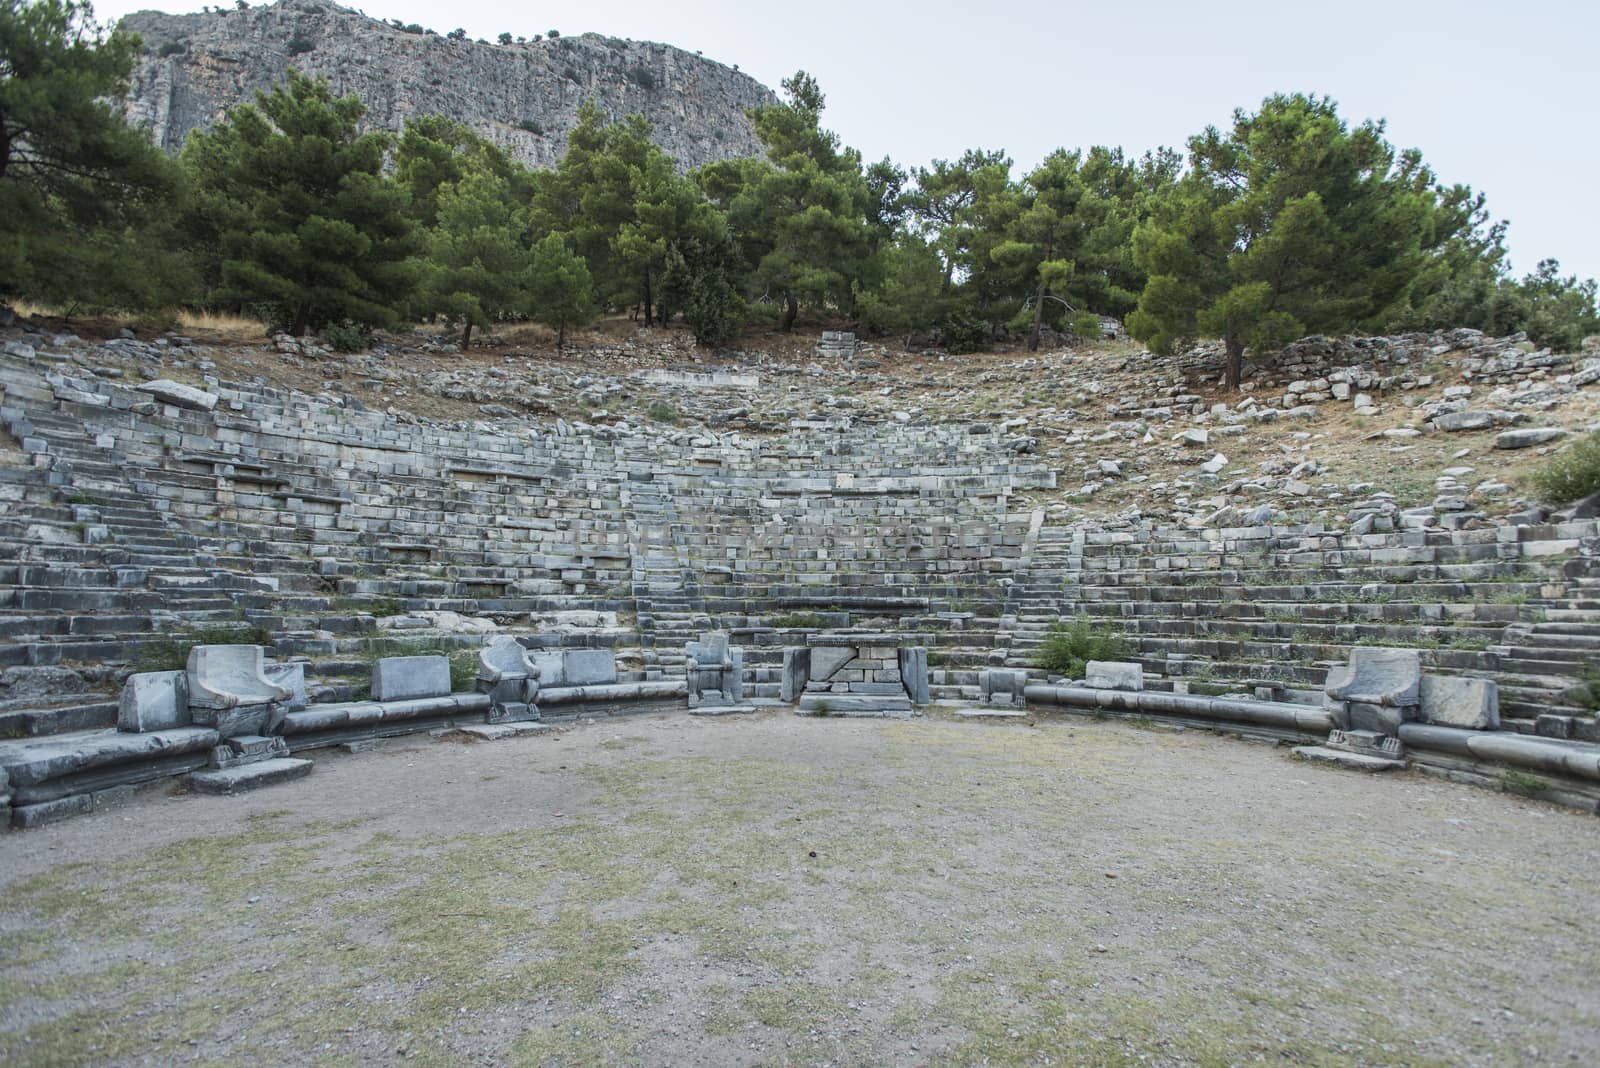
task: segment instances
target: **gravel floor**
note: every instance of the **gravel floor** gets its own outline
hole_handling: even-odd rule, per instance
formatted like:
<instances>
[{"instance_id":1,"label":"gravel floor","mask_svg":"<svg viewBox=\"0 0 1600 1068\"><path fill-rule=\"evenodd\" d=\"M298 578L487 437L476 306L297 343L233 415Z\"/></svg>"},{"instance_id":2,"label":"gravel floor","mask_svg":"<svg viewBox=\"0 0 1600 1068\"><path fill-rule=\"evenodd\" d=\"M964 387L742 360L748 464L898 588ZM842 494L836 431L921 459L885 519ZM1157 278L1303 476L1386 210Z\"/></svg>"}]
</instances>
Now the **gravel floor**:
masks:
<instances>
[{"instance_id":1,"label":"gravel floor","mask_svg":"<svg viewBox=\"0 0 1600 1068\"><path fill-rule=\"evenodd\" d=\"M0 1062L11 1064L329 1063L664 1064L1595 1064L1600 1058L1599 820L1530 801L1416 776L1372 777L1299 763L1272 746L1072 717L1030 725L816 720L776 712L728 721L675 716L590 722L545 736L483 745L414 739L355 756L322 753L309 780L236 798L149 794L89 818L0 838Z\"/></svg>"}]
</instances>

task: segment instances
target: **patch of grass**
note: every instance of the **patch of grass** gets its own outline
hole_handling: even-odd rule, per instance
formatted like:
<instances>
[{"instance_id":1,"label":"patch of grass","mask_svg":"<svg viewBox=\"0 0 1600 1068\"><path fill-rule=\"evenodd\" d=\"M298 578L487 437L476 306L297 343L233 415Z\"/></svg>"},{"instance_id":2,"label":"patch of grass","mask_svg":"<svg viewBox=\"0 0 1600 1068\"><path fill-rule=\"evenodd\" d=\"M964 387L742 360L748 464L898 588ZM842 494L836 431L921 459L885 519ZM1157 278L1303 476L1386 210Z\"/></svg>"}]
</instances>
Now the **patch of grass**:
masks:
<instances>
[{"instance_id":1,"label":"patch of grass","mask_svg":"<svg viewBox=\"0 0 1600 1068\"><path fill-rule=\"evenodd\" d=\"M1035 666L1045 670L1075 678L1081 676L1088 661L1095 660L1116 661L1132 655L1134 646L1126 637L1094 623L1087 617L1082 616L1070 623L1059 620L1050 627L1035 659Z\"/></svg>"},{"instance_id":2,"label":"patch of grass","mask_svg":"<svg viewBox=\"0 0 1600 1068\"><path fill-rule=\"evenodd\" d=\"M242 624L234 627L217 625L171 632L164 638L138 641L134 647L131 665L138 672L181 670L186 667L190 649L197 645L253 644L271 647L274 639L271 629L261 624Z\"/></svg>"},{"instance_id":3,"label":"patch of grass","mask_svg":"<svg viewBox=\"0 0 1600 1068\"><path fill-rule=\"evenodd\" d=\"M450 654L449 663L452 693L471 692L475 687L479 665L477 652L473 650L460 650Z\"/></svg>"},{"instance_id":4,"label":"patch of grass","mask_svg":"<svg viewBox=\"0 0 1600 1068\"><path fill-rule=\"evenodd\" d=\"M241 343L264 340L267 336L265 324L261 320L233 313L196 310L180 310L177 314L178 329L184 334L209 335L221 340Z\"/></svg>"},{"instance_id":5,"label":"patch of grass","mask_svg":"<svg viewBox=\"0 0 1600 1068\"><path fill-rule=\"evenodd\" d=\"M1535 796L1549 789L1551 785L1539 776L1517 769L1508 769L1500 773L1498 780L1502 791L1523 796Z\"/></svg>"},{"instance_id":6,"label":"patch of grass","mask_svg":"<svg viewBox=\"0 0 1600 1068\"><path fill-rule=\"evenodd\" d=\"M1458 651L1482 651L1488 648L1491 643L1488 638L1480 637L1467 637L1463 636L1454 639L1447 643L1446 648Z\"/></svg>"}]
</instances>

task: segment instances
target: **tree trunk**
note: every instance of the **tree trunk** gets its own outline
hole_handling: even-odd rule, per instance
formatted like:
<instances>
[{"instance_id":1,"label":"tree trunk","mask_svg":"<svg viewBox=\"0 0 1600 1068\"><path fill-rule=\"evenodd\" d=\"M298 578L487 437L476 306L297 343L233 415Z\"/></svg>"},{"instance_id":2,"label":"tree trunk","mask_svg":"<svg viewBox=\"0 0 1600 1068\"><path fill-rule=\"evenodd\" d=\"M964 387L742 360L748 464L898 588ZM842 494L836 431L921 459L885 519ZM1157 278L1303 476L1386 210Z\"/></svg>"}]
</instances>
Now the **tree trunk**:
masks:
<instances>
[{"instance_id":1,"label":"tree trunk","mask_svg":"<svg viewBox=\"0 0 1600 1068\"><path fill-rule=\"evenodd\" d=\"M1242 361L1244 346L1241 340L1230 335L1225 338L1226 351L1225 384L1229 390L1238 390L1242 380Z\"/></svg>"},{"instance_id":2,"label":"tree trunk","mask_svg":"<svg viewBox=\"0 0 1600 1068\"><path fill-rule=\"evenodd\" d=\"M1042 321L1042 316L1046 292L1046 287L1042 277L1035 298L1035 307L1029 342L1029 351L1036 351L1039 343Z\"/></svg>"},{"instance_id":3,"label":"tree trunk","mask_svg":"<svg viewBox=\"0 0 1600 1068\"><path fill-rule=\"evenodd\" d=\"M646 326L652 325L653 319L653 305L650 273L647 269L644 274L643 281L644 321Z\"/></svg>"},{"instance_id":4,"label":"tree trunk","mask_svg":"<svg viewBox=\"0 0 1600 1068\"><path fill-rule=\"evenodd\" d=\"M785 310L780 325L781 331L786 333L791 332L798 315L798 307L797 300L792 292L785 292Z\"/></svg>"},{"instance_id":5,"label":"tree trunk","mask_svg":"<svg viewBox=\"0 0 1600 1068\"><path fill-rule=\"evenodd\" d=\"M296 305L293 319L289 329L290 335L297 338L305 335L308 328L309 309L305 304Z\"/></svg>"},{"instance_id":6,"label":"tree trunk","mask_svg":"<svg viewBox=\"0 0 1600 1068\"><path fill-rule=\"evenodd\" d=\"M564 347L565 329L564 322L559 325L558 329L557 352L562 351Z\"/></svg>"},{"instance_id":7,"label":"tree trunk","mask_svg":"<svg viewBox=\"0 0 1600 1068\"><path fill-rule=\"evenodd\" d=\"M464 354L469 349L473 330L473 323L468 319L464 325L460 346Z\"/></svg>"}]
</instances>

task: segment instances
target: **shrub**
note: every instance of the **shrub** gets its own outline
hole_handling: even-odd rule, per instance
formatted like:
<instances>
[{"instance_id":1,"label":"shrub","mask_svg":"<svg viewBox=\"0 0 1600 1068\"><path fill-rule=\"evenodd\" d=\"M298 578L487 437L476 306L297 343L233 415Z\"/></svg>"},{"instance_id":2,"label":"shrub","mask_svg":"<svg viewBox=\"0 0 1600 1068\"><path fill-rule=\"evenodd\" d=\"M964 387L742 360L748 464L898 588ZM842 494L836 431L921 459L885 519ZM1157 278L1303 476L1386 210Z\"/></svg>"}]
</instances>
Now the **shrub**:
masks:
<instances>
[{"instance_id":1,"label":"shrub","mask_svg":"<svg viewBox=\"0 0 1600 1068\"><path fill-rule=\"evenodd\" d=\"M938 328L939 343L951 354L964 354L982 351L988 346L990 339L990 328L988 323L976 316L965 313L957 313L945 320Z\"/></svg>"},{"instance_id":2,"label":"shrub","mask_svg":"<svg viewBox=\"0 0 1600 1068\"><path fill-rule=\"evenodd\" d=\"M304 34L296 33L287 44L287 50L290 55L300 55L314 50L316 46L314 41Z\"/></svg>"},{"instance_id":3,"label":"shrub","mask_svg":"<svg viewBox=\"0 0 1600 1068\"><path fill-rule=\"evenodd\" d=\"M158 52L158 56L164 58L179 54L186 53L188 49L188 43L184 40L177 40L168 42L160 46Z\"/></svg>"},{"instance_id":4,"label":"shrub","mask_svg":"<svg viewBox=\"0 0 1600 1068\"><path fill-rule=\"evenodd\" d=\"M1132 655L1132 644L1123 636L1095 626L1087 617L1080 617L1069 624L1059 620L1051 626L1035 660L1036 667L1073 678L1081 677L1089 660L1117 660Z\"/></svg>"},{"instance_id":5,"label":"shrub","mask_svg":"<svg viewBox=\"0 0 1600 1068\"><path fill-rule=\"evenodd\" d=\"M821 616L814 613L791 613L769 617L768 623L771 627L782 629L818 629L824 626L825 622Z\"/></svg>"},{"instance_id":6,"label":"shrub","mask_svg":"<svg viewBox=\"0 0 1600 1068\"><path fill-rule=\"evenodd\" d=\"M475 687L478 668L478 651L469 649L451 653L449 661L451 686L452 692L472 691Z\"/></svg>"},{"instance_id":7,"label":"shrub","mask_svg":"<svg viewBox=\"0 0 1600 1068\"><path fill-rule=\"evenodd\" d=\"M648 407L646 413L652 421L674 425L679 421L679 414L673 406L665 401L658 400L651 403Z\"/></svg>"},{"instance_id":8,"label":"shrub","mask_svg":"<svg viewBox=\"0 0 1600 1068\"><path fill-rule=\"evenodd\" d=\"M530 118L525 118L520 120L516 124L518 128L530 133L543 136L544 131L543 126L535 120Z\"/></svg>"},{"instance_id":9,"label":"shrub","mask_svg":"<svg viewBox=\"0 0 1600 1068\"><path fill-rule=\"evenodd\" d=\"M344 353L360 352L365 350L370 342L368 327L348 321L341 323L329 324L322 332L323 341L334 351Z\"/></svg>"},{"instance_id":10,"label":"shrub","mask_svg":"<svg viewBox=\"0 0 1600 1068\"><path fill-rule=\"evenodd\" d=\"M1546 465L1531 477L1537 493L1548 502L1559 504L1574 501L1600 491L1600 433L1593 433L1553 456Z\"/></svg>"},{"instance_id":11,"label":"shrub","mask_svg":"<svg viewBox=\"0 0 1600 1068\"><path fill-rule=\"evenodd\" d=\"M1073 336L1084 341L1098 341L1102 339L1103 332L1099 316L1091 312L1081 312L1073 314L1068 323L1068 327Z\"/></svg>"},{"instance_id":12,"label":"shrub","mask_svg":"<svg viewBox=\"0 0 1600 1068\"><path fill-rule=\"evenodd\" d=\"M501 32L497 37L497 42L503 46L510 46L513 42L513 37L511 33L507 32Z\"/></svg>"}]
</instances>

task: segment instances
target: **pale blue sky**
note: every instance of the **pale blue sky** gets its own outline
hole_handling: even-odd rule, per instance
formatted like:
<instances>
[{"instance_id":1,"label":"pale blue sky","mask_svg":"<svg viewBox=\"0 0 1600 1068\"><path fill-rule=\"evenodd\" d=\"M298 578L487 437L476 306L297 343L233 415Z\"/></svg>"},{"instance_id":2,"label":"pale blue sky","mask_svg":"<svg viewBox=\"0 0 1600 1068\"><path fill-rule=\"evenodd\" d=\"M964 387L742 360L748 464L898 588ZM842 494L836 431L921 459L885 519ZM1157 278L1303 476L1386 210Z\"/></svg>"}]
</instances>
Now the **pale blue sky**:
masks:
<instances>
[{"instance_id":1,"label":"pale blue sky","mask_svg":"<svg viewBox=\"0 0 1600 1068\"><path fill-rule=\"evenodd\" d=\"M1135 153L1163 144L1177 147L1207 124L1225 125L1238 105L1253 110L1270 92L1301 91L1332 96L1349 122L1386 117L1391 143L1420 149L1442 179L1485 191L1495 218L1508 218L1512 263L1520 275L1551 255L1570 273L1600 278L1600 216L1593 193L1600 170L1600 138L1595 131L1596 55L1600 50L1600 4L1592 0L1433 0L1349 0L1311 5L1284 0L1239 0L1225 5L1149 0L1141 5L1013 0L1007 4L817 0L779 5L740 0L671 3L663 0L546 0L535 5L494 0L368 0L359 7L372 17L421 23L442 33L460 25L473 37L591 32L670 43L734 65L773 87L799 67L815 74L828 98L824 122L871 160L888 155L904 167L957 156L967 147L1005 148L1023 169L1054 148L1116 143ZM137 9L199 10L191 0L100 0L96 13L106 21Z\"/></svg>"}]
</instances>

